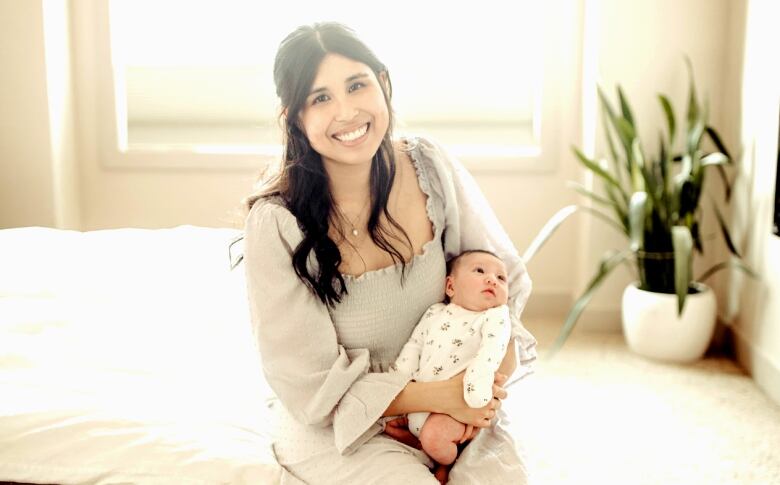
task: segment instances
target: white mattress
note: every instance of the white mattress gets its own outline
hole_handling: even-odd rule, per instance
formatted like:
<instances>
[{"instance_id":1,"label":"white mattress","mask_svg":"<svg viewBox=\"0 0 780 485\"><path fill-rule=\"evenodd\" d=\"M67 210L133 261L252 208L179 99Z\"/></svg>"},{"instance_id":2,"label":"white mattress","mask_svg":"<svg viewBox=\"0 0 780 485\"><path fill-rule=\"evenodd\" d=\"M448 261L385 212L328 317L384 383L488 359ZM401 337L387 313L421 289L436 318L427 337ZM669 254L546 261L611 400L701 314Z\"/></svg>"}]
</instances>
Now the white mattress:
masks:
<instances>
[{"instance_id":1,"label":"white mattress","mask_svg":"<svg viewBox=\"0 0 780 485\"><path fill-rule=\"evenodd\" d=\"M265 429L269 391L263 378L248 317L242 267L229 271L228 244L238 231L185 226L159 230L125 229L79 232L40 228L0 229L0 481L43 483L155 484L276 483L280 479Z\"/></svg>"}]
</instances>

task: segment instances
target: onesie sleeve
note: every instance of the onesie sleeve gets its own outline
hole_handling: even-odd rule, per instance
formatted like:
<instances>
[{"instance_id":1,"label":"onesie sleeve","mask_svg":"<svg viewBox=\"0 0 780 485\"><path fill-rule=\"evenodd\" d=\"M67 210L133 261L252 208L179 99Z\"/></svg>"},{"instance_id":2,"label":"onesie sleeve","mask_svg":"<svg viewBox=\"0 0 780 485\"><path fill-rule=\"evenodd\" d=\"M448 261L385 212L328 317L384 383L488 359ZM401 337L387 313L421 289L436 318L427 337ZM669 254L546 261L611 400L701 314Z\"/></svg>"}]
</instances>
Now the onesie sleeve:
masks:
<instances>
[{"instance_id":1,"label":"onesie sleeve","mask_svg":"<svg viewBox=\"0 0 780 485\"><path fill-rule=\"evenodd\" d=\"M409 339L402 349L395 361L391 366L391 371L400 373L413 379L420 367L420 359L421 355L428 323L433 316L433 311L430 307L425 313L416 326Z\"/></svg>"},{"instance_id":2,"label":"onesie sleeve","mask_svg":"<svg viewBox=\"0 0 780 485\"><path fill-rule=\"evenodd\" d=\"M511 335L511 325L508 307L504 305L494 308L488 309L479 316L477 324L480 328L481 339L478 352L467 368L464 377L464 399L470 407L477 408L485 406L493 397L492 388L495 373L504 357Z\"/></svg>"},{"instance_id":3,"label":"onesie sleeve","mask_svg":"<svg viewBox=\"0 0 780 485\"><path fill-rule=\"evenodd\" d=\"M512 329L512 336L516 345L517 368L511 384L531 372L531 364L537 357L536 340L521 323L520 317L531 292L532 284L524 263L517 250L501 225L473 177L456 158L449 156L442 146L428 139L417 137L411 149L413 154L418 150L423 161L429 164L438 183L431 183L432 188L443 201L445 216L444 244L445 256L448 260L466 250L477 249L487 249L497 254L507 267L509 284L508 293L508 306Z\"/></svg>"},{"instance_id":4,"label":"onesie sleeve","mask_svg":"<svg viewBox=\"0 0 780 485\"><path fill-rule=\"evenodd\" d=\"M253 329L267 381L281 402L296 420L307 425L322 427L333 426L335 445L341 454L350 454L383 428L376 422L409 380L408 376L396 373L369 373L369 350L362 348L346 349L338 341L335 329L327 308L297 276L292 265L292 253L303 238L295 218L287 209L273 202L262 200L255 203L246 220L244 257L249 305Z\"/></svg>"}]
</instances>

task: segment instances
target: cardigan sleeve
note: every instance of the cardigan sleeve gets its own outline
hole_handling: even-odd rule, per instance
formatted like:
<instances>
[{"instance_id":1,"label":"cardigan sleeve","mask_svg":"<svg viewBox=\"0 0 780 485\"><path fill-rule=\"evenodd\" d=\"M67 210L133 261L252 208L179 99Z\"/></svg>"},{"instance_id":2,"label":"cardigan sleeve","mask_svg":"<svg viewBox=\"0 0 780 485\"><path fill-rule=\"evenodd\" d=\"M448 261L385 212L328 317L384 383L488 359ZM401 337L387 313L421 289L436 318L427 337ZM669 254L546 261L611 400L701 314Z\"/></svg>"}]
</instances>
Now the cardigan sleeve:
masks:
<instances>
[{"instance_id":1,"label":"cardigan sleeve","mask_svg":"<svg viewBox=\"0 0 780 485\"><path fill-rule=\"evenodd\" d=\"M520 317L531 292L532 284L525 265L517 250L503 228L473 177L456 158L450 156L442 146L426 138L416 138L416 145L411 147L412 152L420 150L422 161L430 165L429 170L438 180L431 184L434 190L443 201L445 217L445 227L443 237L445 256L448 260L466 250L485 249L496 253L507 267L509 284L508 303L513 339L516 345L517 369L513 378L507 385L512 384L532 371L532 362L537 359L536 340L521 323Z\"/></svg>"},{"instance_id":2,"label":"cardigan sleeve","mask_svg":"<svg viewBox=\"0 0 780 485\"><path fill-rule=\"evenodd\" d=\"M297 421L307 425L322 427L333 426L335 445L341 454L350 454L374 435L382 431L382 426L376 422L406 384L410 377L395 373L369 373L369 350L362 348L346 349L340 344L327 308L297 276L292 265L292 254L303 237L295 218L287 209L271 201L261 200L255 203L246 220L244 257L248 296L253 330L267 381L283 405Z\"/></svg>"}]
</instances>

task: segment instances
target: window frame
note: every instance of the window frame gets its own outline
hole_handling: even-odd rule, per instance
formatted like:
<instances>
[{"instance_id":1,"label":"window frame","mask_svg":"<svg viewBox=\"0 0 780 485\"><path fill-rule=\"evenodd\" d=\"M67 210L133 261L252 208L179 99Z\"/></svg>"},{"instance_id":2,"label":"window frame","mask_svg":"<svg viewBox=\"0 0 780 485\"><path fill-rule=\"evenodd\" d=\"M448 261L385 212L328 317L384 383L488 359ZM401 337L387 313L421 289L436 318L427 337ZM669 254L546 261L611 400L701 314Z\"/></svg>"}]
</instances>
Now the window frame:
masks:
<instances>
[{"instance_id":1,"label":"window frame","mask_svg":"<svg viewBox=\"0 0 780 485\"><path fill-rule=\"evenodd\" d=\"M581 62L580 34L583 14L582 0L550 0L545 13L543 67L540 94L536 101L533 131L538 141L537 146L490 145L446 145L448 151L473 172L522 172L543 173L555 171L568 143L576 134L569 117L579 118L579 107L574 104ZM120 126L124 102L123 85L113 69L109 17L109 0L94 0L90 2L77 2L74 8L75 14L84 14L93 19L93 32L79 37L75 47L93 59L95 76L93 93L96 110L96 127L98 158L105 168L138 169L182 168L187 169L257 169L278 161L282 150L280 145L265 145L250 149L215 152L204 147L176 148L127 148L127 129Z\"/></svg>"}]
</instances>

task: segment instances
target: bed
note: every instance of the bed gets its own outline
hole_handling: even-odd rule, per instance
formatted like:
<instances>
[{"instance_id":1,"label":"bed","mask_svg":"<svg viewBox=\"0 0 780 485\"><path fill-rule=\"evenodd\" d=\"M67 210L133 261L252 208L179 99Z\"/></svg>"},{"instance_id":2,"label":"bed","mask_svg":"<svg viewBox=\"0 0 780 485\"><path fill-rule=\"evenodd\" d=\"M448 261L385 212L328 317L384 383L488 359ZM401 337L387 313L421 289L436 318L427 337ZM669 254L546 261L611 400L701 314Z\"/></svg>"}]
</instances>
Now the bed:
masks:
<instances>
[{"instance_id":1,"label":"bed","mask_svg":"<svg viewBox=\"0 0 780 485\"><path fill-rule=\"evenodd\" d=\"M118 229L82 232L33 227L0 230L0 482L79 484L262 484L279 482L280 471L274 461L266 428L269 390L264 380L249 321L242 266L230 271L229 243L239 234L237 230L182 226L166 229ZM233 249L233 258L242 251L237 244Z\"/></svg>"}]
</instances>

